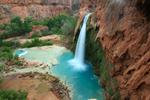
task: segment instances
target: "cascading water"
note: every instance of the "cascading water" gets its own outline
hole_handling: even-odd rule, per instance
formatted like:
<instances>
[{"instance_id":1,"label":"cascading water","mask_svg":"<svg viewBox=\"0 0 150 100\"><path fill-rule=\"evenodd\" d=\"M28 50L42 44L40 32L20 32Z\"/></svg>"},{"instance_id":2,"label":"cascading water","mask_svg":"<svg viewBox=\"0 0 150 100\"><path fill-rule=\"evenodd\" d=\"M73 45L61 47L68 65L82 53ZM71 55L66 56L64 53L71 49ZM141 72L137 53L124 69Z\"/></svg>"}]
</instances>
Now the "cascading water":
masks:
<instances>
[{"instance_id":1,"label":"cascading water","mask_svg":"<svg viewBox=\"0 0 150 100\"><path fill-rule=\"evenodd\" d=\"M86 70L86 64L84 64L85 51L85 47L86 33L86 24L90 15L92 14L90 13L88 13L84 18L83 24L81 29L77 43L75 54L75 55L74 59L69 61L69 63L73 66L75 66L73 67L77 70Z\"/></svg>"},{"instance_id":2,"label":"cascading water","mask_svg":"<svg viewBox=\"0 0 150 100\"><path fill-rule=\"evenodd\" d=\"M75 57L72 52L68 51L65 52L60 56L57 58L58 64L50 68L50 74L56 77L57 77L67 85L71 91L70 93L71 99L72 100L104 100L104 92L102 87L101 86L99 78L96 76L95 75L92 69L92 65L87 61L85 64L84 57L86 32L86 24L88 19L91 14L90 13L85 16L83 24L79 37L75 54ZM43 50L37 48L37 50L35 49L29 49L27 54L21 57L25 57L27 59L40 61L47 64L47 63L51 57L52 60L51 54L50 56L49 52L54 51L50 49L50 51L46 52ZM51 67L51 63L49 63ZM69 61L70 63L67 62ZM72 59L74 60L71 60Z\"/></svg>"}]
</instances>

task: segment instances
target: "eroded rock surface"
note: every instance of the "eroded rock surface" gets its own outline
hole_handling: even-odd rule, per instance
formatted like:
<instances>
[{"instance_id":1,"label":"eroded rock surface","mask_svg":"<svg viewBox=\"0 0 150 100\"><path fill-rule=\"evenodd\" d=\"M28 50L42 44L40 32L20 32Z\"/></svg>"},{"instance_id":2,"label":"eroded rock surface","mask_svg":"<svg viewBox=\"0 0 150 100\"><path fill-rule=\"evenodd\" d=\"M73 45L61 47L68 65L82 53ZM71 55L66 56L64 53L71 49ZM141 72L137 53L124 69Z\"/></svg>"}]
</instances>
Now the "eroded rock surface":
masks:
<instances>
[{"instance_id":1,"label":"eroded rock surface","mask_svg":"<svg viewBox=\"0 0 150 100\"><path fill-rule=\"evenodd\" d=\"M24 18L30 16L31 16L35 19L41 19L43 18L55 16L59 14L64 12L68 12L71 8L71 0L0 0L0 22L6 22L13 16L21 16L19 17Z\"/></svg>"},{"instance_id":2,"label":"eroded rock surface","mask_svg":"<svg viewBox=\"0 0 150 100\"><path fill-rule=\"evenodd\" d=\"M97 22L100 28L100 30L97 36L100 41L105 52L108 60L110 62L114 65L111 72L112 77L116 78L118 80L119 84L119 88L121 95L121 100L150 100L150 24L148 10L150 7L149 3L150 4L149 0L95 0L91 0L91 2L95 2L95 8L93 9L96 9L95 14L97 18ZM91 4L90 2L88 6Z\"/></svg>"}]
</instances>

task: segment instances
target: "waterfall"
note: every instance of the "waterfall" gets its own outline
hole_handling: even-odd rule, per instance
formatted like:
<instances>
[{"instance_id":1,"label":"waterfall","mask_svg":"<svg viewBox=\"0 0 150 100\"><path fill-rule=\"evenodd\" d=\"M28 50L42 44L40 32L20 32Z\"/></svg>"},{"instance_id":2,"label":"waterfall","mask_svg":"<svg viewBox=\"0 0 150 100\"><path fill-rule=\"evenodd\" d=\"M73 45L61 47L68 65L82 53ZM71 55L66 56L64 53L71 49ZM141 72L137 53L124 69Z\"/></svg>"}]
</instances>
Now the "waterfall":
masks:
<instances>
[{"instance_id":1,"label":"waterfall","mask_svg":"<svg viewBox=\"0 0 150 100\"><path fill-rule=\"evenodd\" d=\"M84 63L85 53L85 47L86 33L86 24L90 15L92 14L90 13L88 13L84 18L83 24L81 29L77 43L75 54L74 60L73 58L71 61L68 62L77 70L86 70L86 64Z\"/></svg>"}]
</instances>

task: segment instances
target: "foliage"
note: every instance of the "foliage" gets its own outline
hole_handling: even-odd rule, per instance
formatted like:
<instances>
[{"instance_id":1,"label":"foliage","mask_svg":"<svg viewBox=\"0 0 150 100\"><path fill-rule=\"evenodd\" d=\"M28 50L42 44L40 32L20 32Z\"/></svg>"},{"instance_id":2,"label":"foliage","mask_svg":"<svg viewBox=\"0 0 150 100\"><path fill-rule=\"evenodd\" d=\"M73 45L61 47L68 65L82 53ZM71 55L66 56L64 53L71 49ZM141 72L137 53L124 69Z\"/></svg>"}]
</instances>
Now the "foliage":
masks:
<instances>
[{"instance_id":1,"label":"foliage","mask_svg":"<svg viewBox=\"0 0 150 100\"><path fill-rule=\"evenodd\" d=\"M0 64L0 71L1 73L4 69L4 64Z\"/></svg>"},{"instance_id":2,"label":"foliage","mask_svg":"<svg viewBox=\"0 0 150 100\"><path fill-rule=\"evenodd\" d=\"M55 17L51 18L46 18L42 20L35 20L31 18L33 17L28 17L23 20L25 21L22 21L20 17L17 16L12 18L10 22L11 23L5 24L0 24L0 29L4 31L2 35L0 35L0 37L5 38L7 38L21 35L25 35L25 34L30 32L32 31L32 27L33 25L37 25L48 26L49 30L49 31L40 32L43 34L41 35L49 35L50 33L53 34L60 34L65 33L63 34L68 34L72 32L73 32L74 29L76 24L76 19L74 17L64 14L62 14Z\"/></svg>"},{"instance_id":3,"label":"foliage","mask_svg":"<svg viewBox=\"0 0 150 100\"><path fill-rule=\"evenodd\" d=\"M28 48L32 47L39 46L52 45L52 42L48 40L41 40L37 38L35 38L30 41L28 41L21 46L24 48Z\"/></svg>"},{"instance_id":4,"label":"foliage","mask_svg":"<svg viewBox=\"0 0 150 100\"><path fill-rule=\"evenodd\" d=\"M5 30L5 31L1 37L5 38L13 36L22 35L23 35L32 31L31 19L29 18L25 18L25 19L23 22L20 17L16 16L17 17L12 18L10 22L10 23L3 25L1 25L1 28Z\"/></svg>"},{"instance_id":5,"label":"foliage","mask_svg":"<svg viewBox=\"0 0 150 100\"><path fill-rule=\"evenodd\" d=\"M28 33L32 31L32 23L31 25L32 19L29 17L25 18L25 19L23 23L22 22L21 33L24 34Z\"/></svg>"},{"instance_id":6,"label":"foliage","mask_svg":"<svg viewBox=\"0 0 150 100\"><path fill-rule=\"evenodd\" d=\"M0 24L0 29L3 30L5 29L6 25L7 24Z\"/></svg>"},{"instance_id":7,"label":"foliage","mask_svg":"<svg viewBox=\"0 0 150 100\"><path fill-rule=\"evenodd\" d=\"M101 85L106 86L104 87L107 93L114 99L111 100L118 100L120 99L120 95L118 90L117 89L117 85L118 87L117 81L113 78L111 77L110 73L109 73L112 67L112 65L108 63L108 62L105 57L105 54L99 41L96 41L95 39L98 32L96 28L94 29L88 29L87 34L86 52L88 60L89 60L93 63L95 72L97 72L95 73L101 77L101 79L102 83L106 83Z\"/></svg>"},{"instance_id":8,"label":"foliage","mask_svg":"<svg viewBox=\"0 0 150 100\"><path fill-rule=\"evenodd\" d=\"M0 62L0 84L2 82L3 78L2 73L4 69L4 67L5 65L1 63L3 62Z\"/></svg>"},{"instance_id":9,"label":"foliage","mask_svg":"<svg viewBox=\"0 0 150 100\"><path fill-rule=\"evenodd\" d=\"M47 35L51 33L52 34L60 34L64 33L67 34L73 32L74 29L76 24L76 21L74 17L64 14L60 14L62 15L59 15L55 17L48 19L50 18L46 18L43 20L37 20L39 21L35 20L32 20L32 25L39 25L48 26L49 30L50 31L42 32L42 35Z\"/></svg>"},{"instance_id":10,"label":"foliage","mask_svg":"<svg viewBox=\"0 0 150 100\"><path fill-rule=\"evenodd\" d=\"M6 60L11 61L9 60L13 59L13 50L9 47L2 47L4 48L0 48L0 60L4 60L5 61Z\"/></svg>"},{"instance_id":11,"label":"foliage","mask_svg":"<svg viewBox=\"0 0 150 100\"><path fill-rule=\"evenodd\" d=\"M72 32L74 30L76 23L76 22L75 18L72 17L68 15L63 14L55 17L54 17L48 21L47 27L48 26L50 31L51 31L52 34L55 34L68 33Z\"/></svg>"},{"instance_id":12,"label":"foliage","mask_svg":"<svg viewBox=\"0 0 150 100\"><path fill-rule=\"evenodd\" d=\"M37 38L43 36L51 35L49 31L50 30L41 30L43 31L35 32L33 33L31 37L28 38Z\"/></svg>"},{"instance_id":13,"label":"foliage","mask_svg":"<svg viewBox=\"0 0 150 100\"><path fill-rule=\"evenodd\" d=\"M8 41L8 42L1 40L0 41L0 61L8 61L16 59L15 58L13 55L14 49L20 46L20 45L17 41L15 42Z\"/></svg>"},{"instance_id":14,"label":"foliage","mask_svg":"<svg viewBox=\"0 0 150 100\"><path fill-rule=\"evenodd\" d=\"M50 18L46 18L42 20L33 20L32 18L32 25L40 25L47 26L49 19Z\"/></svg>"},{"instance_id":15,"label":"foliage","mask_svg":"<svg viewBox=\"0 0 150 100\"><path fill-rule=\"evenodd\" d=\"M28 38L37 38L42 36L42 33L40 32L34 32L31 37Z\"/></svg>"},{"instance_id":16,"label":"foliage","mask_svg":"<svg viewBox=\"0 0 150 100\"><path fill-rule=\"evenodd\" d=\"M26 100L27 96L27 93L25 91L21 91L9 90L0 90L0 100Z\"/></svg>"},{"instance_id":17,"label":"foliage","mask_svg":"<svg viewBox=\"0 0 150 100\"><path fill-rule=\"evenodd\" d=\"M9 47L13 49L14 49L20 46L20 43L17 41L3 41L1 38L0 41L0 48L3 47Z\"/></svg>"}]
</instances>

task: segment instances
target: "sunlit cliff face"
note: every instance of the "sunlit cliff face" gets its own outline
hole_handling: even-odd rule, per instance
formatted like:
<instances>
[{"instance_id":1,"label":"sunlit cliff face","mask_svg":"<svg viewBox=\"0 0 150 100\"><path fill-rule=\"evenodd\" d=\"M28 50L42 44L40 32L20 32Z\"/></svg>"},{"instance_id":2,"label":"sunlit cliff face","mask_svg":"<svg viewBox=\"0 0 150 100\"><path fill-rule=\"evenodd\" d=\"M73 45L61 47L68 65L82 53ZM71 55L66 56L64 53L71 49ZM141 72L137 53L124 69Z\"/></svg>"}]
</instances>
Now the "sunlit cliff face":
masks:
<instances>
[{"instance_id":1,"label":"sunlit cliff face","mask_svg":"<svg viewBox=\"0 0 150 100\"><path fill-rule=\"evenodd\" d=\"M105 17L107 29L108 33L114 33L114 32L116 29L120 19L122 16L124 6L125 8L126 2L128 0L107 0L106 4L105 5L105 12L104 10L105 14Z\"/></svg>"}]
</instances>

